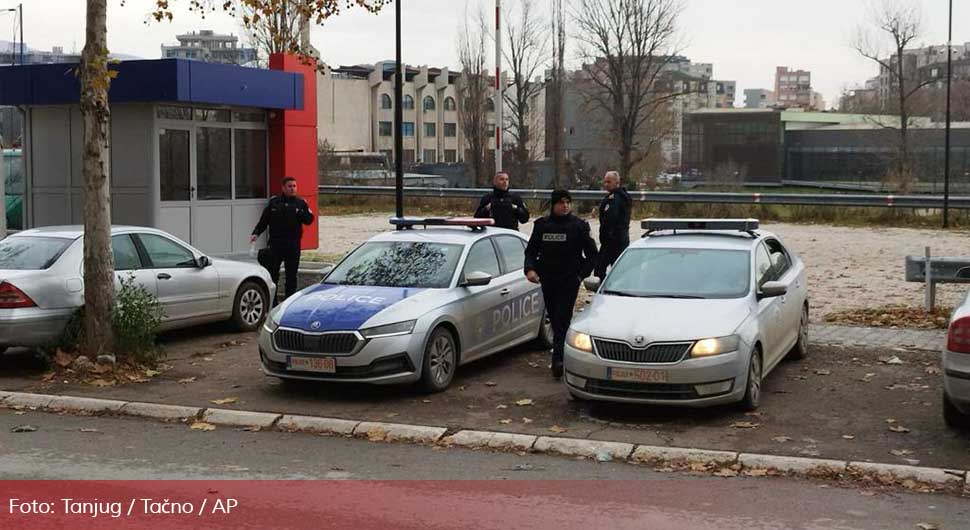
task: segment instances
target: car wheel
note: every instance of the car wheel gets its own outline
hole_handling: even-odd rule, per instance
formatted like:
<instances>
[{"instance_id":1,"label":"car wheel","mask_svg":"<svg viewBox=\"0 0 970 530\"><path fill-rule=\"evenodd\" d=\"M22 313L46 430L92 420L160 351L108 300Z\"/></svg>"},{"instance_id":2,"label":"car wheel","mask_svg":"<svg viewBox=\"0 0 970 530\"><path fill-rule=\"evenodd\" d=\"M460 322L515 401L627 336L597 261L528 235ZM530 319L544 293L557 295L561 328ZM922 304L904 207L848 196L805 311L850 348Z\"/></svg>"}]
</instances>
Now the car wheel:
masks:
<instances>
[{"instance_id":1,"label":"car wheel","mask_svg":"<svg viewBox=\"0 0 970 530\"><path fill-rule=\"evenodd\" d=\"M745 393L740 403L742 409L746 411L754 411L759 407L761 394L762 380L762 357L760 349L755 348L752 353L747 375Z\"/></svg>"},{"instance_id":2,"label":"car wheel","mask_svg":"<svg viewBox=\"0 0 970 530\"><path fill-rule=\"evenodd\" d=\"M422 364L421 385L425 391L437 393L445 390L452 382L457 366L458 354L456 342L451 332L445 328L439 327L434 330L427 343Z\"/></svg>"},{"instance_id":3,"label":"car wheel","mask_svg":"<svg viewBox=\"0 0 970 530\"><path fill-rule=\"evenodd\" d=\"M268 312L269 302L265 289L253 281L245 281L238 289L233 303L232 321L239 331L247 332L256 330L264 321Z\"/></svg>"},{"instance_id":4,"label":"car wheel","mask_svg":"<svg viewBox=\"0 0 970 530\"><path fill-rule=\"evenodd\" d=\"M805 359L808 355L809 351L808 335L809 323L808 307L803 305L798 332L798 338L795 344L789 352L788 357L792 359L799 360Z\"/></svg>"},{"instance_id":5,"label":"car wheel","mask_svg":"<svg viewBox=\"0 0 970 530\"><path fill-rule=\"evenodd\" d=\"M544 349L552 348L554 340L552 326L547 312L544 312L542 317L536 342L539 348Z\"/></svg>"},{"instance_id":6,"label":"car wheel","mask_svg":"<svg viewBox=\"0 0 970 530\"><path fill-rule=\"evenodd\" d=\"M970 415L962 413L952 402L950 398L944 392L943 397L943 415L946 425L955 429L970 429Z\"/></svg>"}]
</instances>

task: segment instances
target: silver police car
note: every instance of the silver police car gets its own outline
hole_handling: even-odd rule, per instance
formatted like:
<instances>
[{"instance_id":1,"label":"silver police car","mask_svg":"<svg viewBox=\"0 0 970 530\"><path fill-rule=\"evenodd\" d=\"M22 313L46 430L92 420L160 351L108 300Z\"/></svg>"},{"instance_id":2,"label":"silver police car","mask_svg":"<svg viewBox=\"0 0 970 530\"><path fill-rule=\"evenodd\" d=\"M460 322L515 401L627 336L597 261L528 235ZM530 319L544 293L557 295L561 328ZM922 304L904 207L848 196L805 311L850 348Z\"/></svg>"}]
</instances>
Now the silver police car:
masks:
<instances>
[{"instance_id":1,"label":"silver police car","mask_svg":"<svg viewBox=\"0 0 970 530\"><path fill-rule=\"evenodd\" d=\"M623 402L699 406L739 402L749 411L759 406L763 378L788 354L799 359L807 354L808 306L805 270L802 261L791 253L776 236L758 229L758 220L654 219L641 222L647 233L621 255L601 285L597 279L587 279L586 288L597 291L589 306L572 321L565 350L565 385L575 398Z\"/></svg>"},{"instance_id":2,"label":"silver police car","mask_svg":"<svg viewBox=\"0 0 970 530\"><path fill-rule=\"evenodd\" d=\"M970 429L970 293L968 293L961 305L954 310L948 326L947 340L942 353L943 383L944 388L943 397L943 416L947 425L954 428Z\"/></svg>"},{"instance_id":3,"label":"silver police car","mask_svg":"<svg viewBox=\"0 0 970 530\"><path fill-rule=\"evenodd\" d=\"M449 387L458 366L538 338L547 348L551 341L551 330L545 318L540 286L529 283L523 274L525 239L519 232L491 227L492 219L440 218L427 219L397 218L390 220L398 229L378 235L353 250L319 283L294 294L272 312L262 328L258 342L264 373L286 380L344 381L387 384L420 382L427 391L437 392Z\"/></svg>"}]
</instances>

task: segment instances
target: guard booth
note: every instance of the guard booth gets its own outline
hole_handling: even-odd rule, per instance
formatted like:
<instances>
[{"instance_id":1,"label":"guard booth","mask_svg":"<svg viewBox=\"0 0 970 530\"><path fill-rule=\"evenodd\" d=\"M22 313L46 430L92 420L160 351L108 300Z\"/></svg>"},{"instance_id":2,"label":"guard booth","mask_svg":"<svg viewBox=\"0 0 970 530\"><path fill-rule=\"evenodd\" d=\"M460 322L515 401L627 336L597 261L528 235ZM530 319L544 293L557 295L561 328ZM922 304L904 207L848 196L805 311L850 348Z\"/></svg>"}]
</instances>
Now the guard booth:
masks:
<instances>
[{"instance_id":1,"label":"guard booth","mask_svg":"<svg viewBox=\"0 0 970 530\"><path fill-rule=\"evenodd\" d=\"M315 76L312 67L291 56L273 55L270 70L174 59L123 62L111 67L118 72L110 87L109 168L113 224L151 226L167 231L211 255L230 255L248 252L250 234L271 194L278 193L283 175L296 177L300 194L317 214L317 182ZM84 223L84 184L82 170L83 130L80 110L77 65L53 64L0 67L0 105L21 105L26 111L24 157L25 186L24 223L27 227ZM303 248L318 248L316 222L305 230Z\"/></svg>"}]
</instances>

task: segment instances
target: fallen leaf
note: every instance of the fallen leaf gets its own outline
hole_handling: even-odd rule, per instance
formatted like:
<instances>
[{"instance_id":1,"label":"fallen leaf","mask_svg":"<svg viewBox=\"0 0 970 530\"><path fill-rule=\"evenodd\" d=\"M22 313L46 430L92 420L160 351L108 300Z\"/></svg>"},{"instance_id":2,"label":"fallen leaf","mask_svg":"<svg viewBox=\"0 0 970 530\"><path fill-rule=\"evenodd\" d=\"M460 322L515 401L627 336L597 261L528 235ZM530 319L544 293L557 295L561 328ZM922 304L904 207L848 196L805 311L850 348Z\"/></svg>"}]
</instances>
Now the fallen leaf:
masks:
<instances>
[{"instance_id":1,"label":"fallen leaf","mask_svg":"<svg viewBox=\"0 0 970 530\"><path fill-rule=\"evenodd\" d=\"M889 427L889 430L893 432L900 433L909 433L910 429L907 428L900 425L894 425Z\"/></svg>"},{"instance_id":2,"label":"fallen leaf","mask_svg":"<svg viewBox=\"0 0 970 530\"><path fill-rule=\"evenodd\" d=\"M745 421L743 422L736 422L730 425L730 427L740 429L753 429L759 427L761 423L754 423Z\"/></svg>"},{"instance_id":3,"label":"fallen leaf","mask_svg":"<svg viewBox=\"0 0 970 530\"><path fill-rule=\"evenodd\" d=\"M485 386L492 387L497 386L497 383L493 381L487 381L486 383L485 381Z\"/></svg>"},{"instance_id":4,"label":"fallen leaf","mask_svg":"<svg viewBox=\"0 0 970 530\"><path fill-rule=\"evenodd\" d=\"M776 436L778 437L773 437L772 440L779 443L785 443L793 440L791 438L787 436Z\"/></svg>"},{"instance_id":5,"label":"fallen leaf","mask_svg":"<svg viewBox=\"0 0 970 530\"><path fill-rule=\"evenodd\" d=\"M900 457L905 456L912 455L913 451L906 449L894 449L889 452L893 455Z\"/></svg>"},{"instance_id":6,"label":"fallen leaf","mask_svg":"<svg viewBox=\"0 0 970 530\"><path fill-rule=\"evenodd\" d=\"M15 411L14 414L17 415L24 415L27 413L24 411Z\"/></svg>"},{"instance_id":7,"label":"fallen leaf","mask_svg":"<svg viewBox=\"0 0 970 530\"><path fill-rule=\"evenodd\" d=\"M58 349L54 357L54 361L59 367L65 368L70 365L73 361L73 357L62 350Z\"/></svg>"},{"instance_id":8,"label":"fallen leaf","mask_svg":"<svg viewBox=\"0 0 970 530\"><path fill-rule=\"evenodd\" d=\"M764 477L768 475L768 469L750 469L744 471L743 474L747 476L754 477Z\"/></svg>"},{"instance_id":9,"label":"fallen leaf","mask_svg":"<svg viewBox=\"0 0 970 530\"><path fill-rule=\"evenodd\" d=\"M930 366L925 368L924 372L929 375L937 375L941 373L941 372L940 368L934 366Z\"/></svg>"},{"instance_id":10,"label":"fallen leaf","mask_svg":"<svg viewBox=\"0 0 970 530\"><path fill-rule=\"evenodd\" d=\"M813 372L817 375L819 375L824 376L831 375L832 371L825 369L818 369Z\"/></svg>"},{"instance_id":11,"label":"fallen leaf","mask_svg":"<svg viewBox=\"0 0 970 530\"><path fill-rule=\"evenodd\" d=\"M261 431L261 427L257 426L246 426L248 427L244 427L240 430L247 432L259 432Z\"/></svg>"},{"instance_id":12,"label":"fallen leaf","mask_svg":"<svg viewBox=\"0 0 970 530\"><path fill-rule=\"evenodd\" d=\"M30 425L22 425L11 428L11 433L24 433L35 432L39 429L37 427Z\"/></svg>"},{"instance_id":13,"label":"fallen leaf","mask_svg":"<svg viewBox=\"0 0 970 530\"><path fill-rule=\"evenodd\" d=\"M712 474L715 476L722 477L736 477L738 474L738 472L728 468L723 468Z\"/></svg>"},{"instance_id":14,"label":"fallen leaf","mask_svg":"<svg viewBox=\"0 0 970 530\"><path fill-rule=\"evenodd\" d=\"M83 433L99 433L102 432L95 428L82 428L78 430Z\"/></svg>"},{"instance_id":15,"label":"fallen leaf","mask_svg":"<svg viewBox=\"0 0 970 530\"><path fill-rule=\"evenodd\" d=\"M239 398L237 397L229 397L220 399L211 400L212 403L220 405L232 404L238 402Z\"/></svg>"},{"instance_id":16,"label":"fallen leaf","mask_svg":"<svg viewBox=\"0 0 970 530\"><path fill-rule=\"evenodd\" d=\"M888 365L902 365L906 363L897 356L892 356L890 357L880 357L879 360L881 362Z\"/></svg>"},{"instance_id":17,"label":"fallen leaf","mask_svg":"<svg viewBox=\"0 0 970 530\"><path fill-rule=\"evenodd\" d=\"M930 523L920 523L916 525L916 528L920 530L939 530L940 528L938 525Z\"/></svg>"},{"instance_id":18,"label":"fallen leaf","mask_svg":"<svg viewBox=\"0 0 970 530\"><path fill-rule=\"evenodd\" d=\"M505 425L513 423L512 422L512 420L507 418L505 419L498 420L500 424L505 424Z\"/></svg>"},{"instance_id":19,"label":"fallen leaf","mask_svg":"<svg viewBox=\"0 0 970 530\"><path fill-rule=\"evenodd\" d=\"M423 398L422 403L427 404L429 404L433 402L429 399L424 399Z\"/></svg>"},{"instance_id":20,"label":"fallen leaf","mask_svg":"<svg viewBox=\"0 0 970 530\"><path fill-rule=\"evenodd\" d=\"M379 427L375 427L367 432L368 441L377 442L386 440L387 436L387 432L383 429Z\"/></svg>"},{"instance_id":21,"label":"fallen leaf","mask_svg":"<svg viewBox=\"0 0 970 530\"><path fill-rule=\"evenodd\" d=\"M877 375L874 373L867 373L861 378L857 380L861 382L867 383L871 382L872 378L873 378Z\"/></svg>"},{"instance_id":22,"label":"fallen leaf","mask_svg":"<svg viewBox=\"0 0 970 530\"><path fill-rule=\"evenodd\" d=\"M567 429L557 425L554 425L548 429L550 432L557 433L562 433L567 432Z\"/></svg>"},{"instance_id":23,"label":"fallen leaf","mask_svg":"<svg viewBox=\"0 0 970 530\"><path fill-rule=\"evenodd\" d=\"M689 469L692 471L700 472L707 471L708 467L707 468L707 464L700 462L695 462L690 464Z\"/></svg>"},{"instance_id":24,"label":"fallen leaf","mask_svg":"<svg viewBox=\"0 0 970 530\"><path fill-rule=\"evenodd\" d=\"M522 420L522 421L524 424L528 424L533 423L533 420L527 417L523 417Z\"/></svg>"},{"instance_id":25,"label":"fallen leaf","mask_svg":"<svg viewBox=\"0 0 970 530\"><path fill-rule=\"evenodd\" d=\"M203 361L210 362L214 360L214 358L212 357L203 357Z\"/></svg>"},{"instance_id":26,"label":"fallen leaf","mask_svg":"<svg viewBox=\"0 0 970 530\"><path fill-rule=\"evenodd\" d=\"M198 421L190 424L190 429L194 430L207 431L214 431L216 428L216 426L210 423Z\"/></svg>"},{"instance_id":27,"label":"fallen leaf","mask_svg":"<svg viewBox=\"0 0 970 530\"><path fill-rule=\"evenodd\" d=\"M509 408L508 407L508 406L504 404L500 404L496 406L496 409L500 410Z\"/></svg>"},{"instance_id":28,"label":"fallen leaf","mask_svg":"<svg viewBox=\"0 0 970 530\"><path fill-rule=\"evenodd\" d=\"M150 378L155 376L160 375L161 372L156 370L148 369L144 371L145 376Z\"/></svg>"},{"instance_id":29,"label":"fallen leaf","mask_svg":"<svg viewBox=\"0 0 970 530\"><path fill-rule=\"evenodd\" d=\"M752 417L759 417L759 418L763 416L763 413L755 411L753 412L747 412L746 411L745 416Z\"/></svg>"},{"instance_id":30,"label":"fallen leaf","mask_svg":"<svg viewBox=\"0 0 970 530\"><path fill-rule=\"evenodd\" d=\"M99 387L108 387L113 386L117 383L113 380L107 380L100 378L92 380L88 384Z\"/></svg>"},{"instance_id":31,"label":"fallen leaf","mask_svg":"<svg viewBox=\"0 0 970 530\"><path fill-rule=\"evenodd\" d=\"M521 399L517 401L516 400L515 405L520 406L530 406L534 404L533 400L531 399Z\"/></svg>"},{"instance_id":32,"label":"fallen leaf","mask_svg":"<svg viewBox=\"0 0 970 530\"><path fill-rule=\"evenodd\" d=\"M887 424L893 424L897 423L897 420L893 418L888 418L885 420Z\"/></svg>"},{"instance_id":33,"label":"fallen leaf","mask_svg":"<svg viewBox=\"0 0 970 530\"><path fill-rule=\"evenodd\" d=\"M196 381L197 377L187 377L189 378L184 378L177 381L180 384L188 384Z\"/></svg>"},{"instance_id":34,"label":"fallen leaf","mask_svg":"<svg viewBox=\"0 0 970 530\"><path fill-rule=\"evenodd\" d=\"M126 377L130 382L137 383L146 383L150 381L150 379L137 374L127 374Z\"/></svg>"},{"instance_id":35,"label":"fallen leaf","mask_svg":"<svg viewBox=\"0 0 970 530\"><path fill-rule=\"evenodd\" d=\"M842 438L848 440L854 440L856 437L853 435L842 435Z\"/></svg>"}]
</instances>

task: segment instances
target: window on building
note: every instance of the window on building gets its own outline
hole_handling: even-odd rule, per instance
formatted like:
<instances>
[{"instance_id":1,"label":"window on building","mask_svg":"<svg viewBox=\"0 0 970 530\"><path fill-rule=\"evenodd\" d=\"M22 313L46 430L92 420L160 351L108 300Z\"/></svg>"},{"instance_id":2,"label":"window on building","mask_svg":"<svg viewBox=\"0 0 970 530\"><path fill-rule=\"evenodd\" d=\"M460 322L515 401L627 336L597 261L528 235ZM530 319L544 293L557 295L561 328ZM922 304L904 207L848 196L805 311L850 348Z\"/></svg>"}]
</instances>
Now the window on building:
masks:
<instances>
[{"instance_id":1,"label":"window on building","mask_svg":"<svg viewBox=\"0 0 970 530\"><path fill-rule=\"evenodd\" d=\"M414 100L412 96L408 95L404 95L402 99L402 108L406 110L414 110Z\"/></svg>"},{"instance_id":2,"label":"window on building","mask_svg":"<svg viewBox=\"0 0 970 530\"><path fill-rule=\"evenodd\" d=\"M156 116L161 119L178 120L192 120L192 108L187 107L162 105L157 107Z\"/></svg>"},{"instance_id":3,"label":"window on building","mask_svg":"<svg viewBox=\"0 0 970 530\"><path fill-rule=\"evenodd\" d=\"M431 111L435 110L436 106L434 98L430 96L426 96L423 100L423 109L426 111Z\"/></svg>"},{"instance_id":4,"label":"window on building","mask_svg":"<svg viewBox=\"0 0 970 530\"><path fill-rule=\"evenodd\" d=\"M405 149L403 152L403 162L405 166L412 166L415 162L415 149Z\"/></svg>"},{"instance_id":5,"label":"window on building","mask_svg":"<svg viewBox=\"0 0 970 530\"><path fill-rule=\"evenodd\" d=\"M433 149L424 149L422 157L422 162L428 164L433 164L437 162L436 157L436 151Z\"/></svg>"},{"instance_id":6,"label":"window on building","mask_svg":"<svg viewBox=\"0 0 970 530\"><path fill-rule=\"evenodd\" d=\"M449 96L445 99L444 103L444 107L446 111L455 111L457 109L455 99Z\"/></svg>"},{"instance_id":7,"label":"window on building","mask_svg":"<svg viewBox=\"0 0 970 530\"><path fill-rule=\"evenodd\" d=\"M386 94L382 94L381 97L381 109L391 109L392 107L392 100L390 96Z\"/></svg>"},{"instance_id":8,"label":"window on building","mask_svg":"<svg viewBox=\"0 0 970 530\"><path fill-rule=\"evenodd\" d=\"M267 198L267 134L265 130L253 129L234 129L235 141L235 198Z\"/></svg>"},{"instance_id":9,"label":"window on building","mask_svg":"<svg viewBox=\"0 0 970 530\"><path fill-rule=\"evenodd\" d=\"M415 127L414 122L402 122L402 135L405 137L413 137L415 133Z\"/></svg>"},{"instance_id":10,"label":"window on building","mask_svg":"<svg viewBox=\"0 0 970 530\"><path fill-rule=\"evenodd\" d=\"M489 97L486 101L486 111L489 112L495 112L495 103L493 99Z\"/></svg>"},{"instance_id":11,"label":"window on building","mask_svg":"<svg viewBox=\"0 0 970 530\"><path fill-rule=\"evenodd\" d=\"M386 121L380 121L379 124L379 136L388 137L392 136L392 122Z\"/></svg>"},{"instance_id":12,"label":"window on building","mask_svg":"<svg viewBox=\"0 0 970 530\"><path fill-rule=\"evenodd\" d=\"M196 131L196 160L197 200L228 200L232 198L231 181L231 130L227 128L199 127Z\"/></svg>"},{"instance_id":13,"label":"window on building","mask_svg":"<svg viewBox=\"0 0 970 530\"><path fill-rule=\"evenodd\" d=\"M457 137L457 123L444 123L444 137Z\"/></svg>"},{"instance_id":14,"label":"window on building","mask_svg":"<svg viewBox=\"0 0 970 530\"><path fill-rule=\"evenodd\" d=\"M175 129L162 129L159 133L159 161L161 201L190 201L190 131Z\"/></svg>"},{"instance_id":15,"label":"window on building","mask_svg":"<svg viewBox=\"0 0 970 530\"><path fill-rule=\"evenodd\" d=\"M199 108L194 108L194 120L197 121L213 122L228 123L231 119L231 111L227 109Z\"/></svg>"},{"instance_id":16,"label":"window on building","mask_svg":"<svg viewBox=\"0 0 970 530\"><path fill-rule=\"evenodd\" d=\"M425 135L427 137L436 137L436 123L424 123Z\"/></svg>"},{"instance_id":17,"label":"window on building","mask_svg":"<svg viewBox=\"0 0 970 530\"><path fill-rule=\"evenodd\" d=\"M445 163L455 163L457 160L457 151L453 149L446 149L444 152L444 159Z\"/></svg>"}]
</instances>

